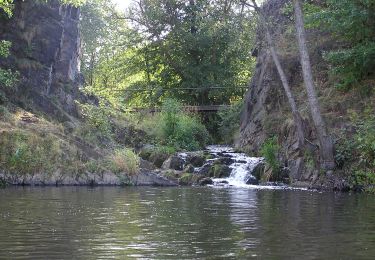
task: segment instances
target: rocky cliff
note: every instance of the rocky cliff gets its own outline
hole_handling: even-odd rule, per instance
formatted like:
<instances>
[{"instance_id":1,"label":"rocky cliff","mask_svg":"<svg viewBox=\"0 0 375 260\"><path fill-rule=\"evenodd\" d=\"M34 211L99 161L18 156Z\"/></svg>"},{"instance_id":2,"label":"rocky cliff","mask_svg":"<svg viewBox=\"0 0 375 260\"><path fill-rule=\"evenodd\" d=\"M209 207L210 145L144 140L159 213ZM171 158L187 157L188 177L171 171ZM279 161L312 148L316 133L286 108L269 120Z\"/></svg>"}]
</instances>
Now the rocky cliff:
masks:
<instances>
[{"instance_id":1,"label":"rocky cliff","mask_svg":"<svg viewBox=\"0 0 375 260\"><path fill-rule=\"evenodd\" d=\"M29 0L24 1L16 0L15 4L14 13L11 19L1 17L0 32L1 38L12 42L11 55L5 60L0 61L0 66L19 71L21 78L17 89L7 90L7 96L15 103L27 109L34 108L63 121L69 120L69 115L75 115L77 111L74 100L80 97L79 86L83 80L79 70L79 61L81 44L79 26L80 9L70 6L62 6L55 0L45 3Z\"/></svg>"},{"instance_id":2,"label":"rocky cliff","mask_svg":"<svg viewBox=\"0 0 375 260\"><path fill-rule=\"evenodd\" d=\"M341 175L340 171L323 174L319 168L318 142L316 138L315 130L312 126L303 82L298 49L296 40L292 13L287 14L285 6L290 0L269 0L264 3L262 7L265 14L272 22L271 30L281 62L298 104L298 108L303 118L305 134L307 141L308 148L305 152L298 151L297 135L292 116L280 79L264 39L263 29L259 29L257 47L253 53L257 59L256 70L250 84L250 88L245 98L245 105L241 120L240 137L237 141L237 146L252 154L259 155L262 144L271 136L276 136L281 147L278 155L282 168L290 182L295 185L332 189L347 189L347 179ZM336 90L329 81L328 73L329 67L322 57L323 52L334 48L335 43L327 33L317 30L308 30L307 34L310 53L315 79L324 116L333 135L348 126L347 111L355 108L351 99Z\"/></svg>"}]
</instances>

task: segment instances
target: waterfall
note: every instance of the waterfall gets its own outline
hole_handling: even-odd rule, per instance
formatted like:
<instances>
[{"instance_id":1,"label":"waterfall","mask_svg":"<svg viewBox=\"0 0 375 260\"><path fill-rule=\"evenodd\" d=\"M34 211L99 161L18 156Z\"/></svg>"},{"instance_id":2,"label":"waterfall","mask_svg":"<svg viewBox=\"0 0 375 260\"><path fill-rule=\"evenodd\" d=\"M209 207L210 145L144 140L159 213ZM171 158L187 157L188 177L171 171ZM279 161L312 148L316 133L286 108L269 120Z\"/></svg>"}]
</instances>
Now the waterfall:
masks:
<instances>
[{"instance_id":1,"label":"waterfall","mask_svg":"<svg viewBox=\"0 0 375 260\"><path fill-rule=\"evenodd\" d=\"M255 179L255 177L251 174L255 167L265 159L257 157L251 157L243 153L236 153L233 148L226 146L207 146L208 151L216 157L222 156L230 158L233 160L233 163L228 166L231 168L231 173L228 178L218 179L213 179L216 183L220 182L225 181L230 185L235 186L242 186L247 185L246 183L251 179Z\"/></svg>"}]
</instances>

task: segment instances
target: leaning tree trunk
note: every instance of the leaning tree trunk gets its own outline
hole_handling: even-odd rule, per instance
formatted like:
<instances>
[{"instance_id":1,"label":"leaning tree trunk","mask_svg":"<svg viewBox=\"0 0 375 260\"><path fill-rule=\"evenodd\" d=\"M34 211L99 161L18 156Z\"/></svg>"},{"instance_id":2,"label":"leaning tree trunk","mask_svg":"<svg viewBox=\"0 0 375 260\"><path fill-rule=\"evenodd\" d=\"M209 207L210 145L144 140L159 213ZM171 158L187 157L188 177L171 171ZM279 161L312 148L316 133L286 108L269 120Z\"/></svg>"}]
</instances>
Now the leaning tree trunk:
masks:
<instances>
[{"instance_id":1,"label":"leaning tree trunk","mask_svg":"<svg viewBox=\"0 0 375 260\"><path fill-rule=\"evenodd\" d=\"M322 168L326 170L330 170L334 169L335 165L334 160L334 152L333 143L332 139L328 133L325 123L322 117L316 91L313 80L310 60L306 42L306 35L305 33L303 17L300 0L294 0L295 23L297 34L297 38L299 47L300 57L302 68L304 81L307 92L311 115L317 132L318 140L319 138L320 150L321 164Z\"/></svg>"},{"instance_id":2,"label":"leaning tree trunk","mask_svg":"<svg viewBox=\"0 0 375 260\"><path fill-rule=\"evenodd\" d=\"M275 65L277 69L279 75L285 92L290 106L292 111L293 118L297 129L298 141L299 147L301 152L303 151L305 142L304 134L303 125L302 119L299 112L292 92L285 73L283 69L275 48L271 34L269 30L268 24L264 16L254 0L252 0L253 6L259 15L260 20L265 30L266 39Z\"/></svg>"}]
</instances>

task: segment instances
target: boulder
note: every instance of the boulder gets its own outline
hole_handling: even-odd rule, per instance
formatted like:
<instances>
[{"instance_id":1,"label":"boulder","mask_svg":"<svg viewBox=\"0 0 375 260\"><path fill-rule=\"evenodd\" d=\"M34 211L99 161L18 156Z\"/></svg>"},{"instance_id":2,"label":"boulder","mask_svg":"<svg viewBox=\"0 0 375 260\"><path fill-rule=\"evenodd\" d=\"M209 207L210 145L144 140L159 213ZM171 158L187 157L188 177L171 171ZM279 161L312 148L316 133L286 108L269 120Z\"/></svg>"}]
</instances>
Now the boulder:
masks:
<instances>
[{"instance_id":1,"label":"boulder","mask_svg":"<svg viewBox=\"0 0 375 260\"><path fill-rule=\"evenodd\" d=\"M188 165L184 168L184 172L189 173L194 173L195 169L193 166L193 165L190 164Z\"/></svg>"},{"instance_id":2,"label":"boulder","mask_svg":"<svg viewBox=\"0 0 375 260\"><path fill-rule=\"evenodd\" d=\"M209 176L211 177L220 178L225 178L229 177L232 170L227 165L215 164L210 168L209 172Z\"/></svg>"},{"instance_id":3,"label":"boulder","mask_svg":"<svg viewBox=\"0 0 375 260\"><path fill-rule=\"evenodd\" d=\"M140 167L142 170L146 170L150 171L155 170L155 165L152 163L146 160L140 159Z\"/></svg>"},{"instance_id":4,"label":"boulder","mask_svg":"<svg viewBox=\"0 0 375 260\"><path fill-rule=\"evenodd\" d=\"M221 164L230 165L234 163L236 161L229 157L222 157L220 158L215 162L219 162Z\"/></svg>"},{"instance_id":5,"label":"boulder","mask_svg":"<svg viewBox=\"0 0 375 260\"><path fill-rule=\"evenodd\" d=\"M266 163L262 162L260 163L256 166L254 168L251 172L251 176L252 174L257 180L261 180L265 169L265 164Z\"/></svg>"},{"instance_id":6,"label":"boulder","mask_svg":"<svg viewBox=\"0 0 375 260\"><path fill-rule=\"evenodd\" d=\"M247 185L258 185L259 183L260 182L256 179L257 178L251 175L247 181L246 182Z\"/></svg>"},{"instance_id":7,"label":"boulder","mask_svg":"<svg viewBox=\"0 0 375 260\"><path fill-rule=\"evenodd\" d=\"M213 180L211 178L205 177L207 178L204 178L199 181L199 185L202 186L211 185L213 184Z\"/></svg>"},{"instance_id":8,"label":"boulder","mask_svg":"<svg viewBox=\"0 0 375 260\"><path fill-rule=\"evenodd\" d=\"M162 169L166 170L168 169L179 170L183 170L184 162L185 161L181 158L177 156L172 156L164 162L162 166Z\"/></svg>"},{"instance_id":9,"label":"boulder","mask_svg":"<svg viewBox=\"0 0 375 260\"><path fill-rule=\"evenodd\" d=\"M212 166L212 164L211 163L207 163L203 165L198 171L198 173L202 175L207 176L209 175L209 172Z\"/></svg>"},{"instance_id":10,"label":"boulder","mask_svg":"<svg viewBox=\"0 0 375 260\"><path fill-rule=\"evenodd\" d=\"M203 156L199 155L194 155L188 159L188 164L189 162L192 166L197 167L202 167L205 161L205 158Z\"/></svg>"}]
</instances>

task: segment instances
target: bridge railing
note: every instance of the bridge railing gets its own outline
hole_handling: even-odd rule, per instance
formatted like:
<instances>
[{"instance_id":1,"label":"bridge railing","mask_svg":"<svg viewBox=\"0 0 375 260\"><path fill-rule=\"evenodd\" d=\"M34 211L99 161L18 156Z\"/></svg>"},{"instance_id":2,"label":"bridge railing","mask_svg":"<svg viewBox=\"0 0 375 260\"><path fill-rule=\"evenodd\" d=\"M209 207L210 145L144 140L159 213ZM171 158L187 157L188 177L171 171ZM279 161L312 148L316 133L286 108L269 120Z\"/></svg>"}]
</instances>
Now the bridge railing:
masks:
<instances>
[{"instance_id":1,"label":"bridge railing","mask_svg":"<svg viewBox=\"0 0 375 260\"><path fill-rule=\"evenodd\" d=\"M207 112L216 112L222 109L224 109L230 107L230 105L203 105L201 106L183 106L182 109L183 111L188 112L194 112L198 113ZM160 112L161 110L161 108L157 107L155 108L131 108L127 109L128 112L132 112L153 113Z\"/></svg>"}]
</instances>

